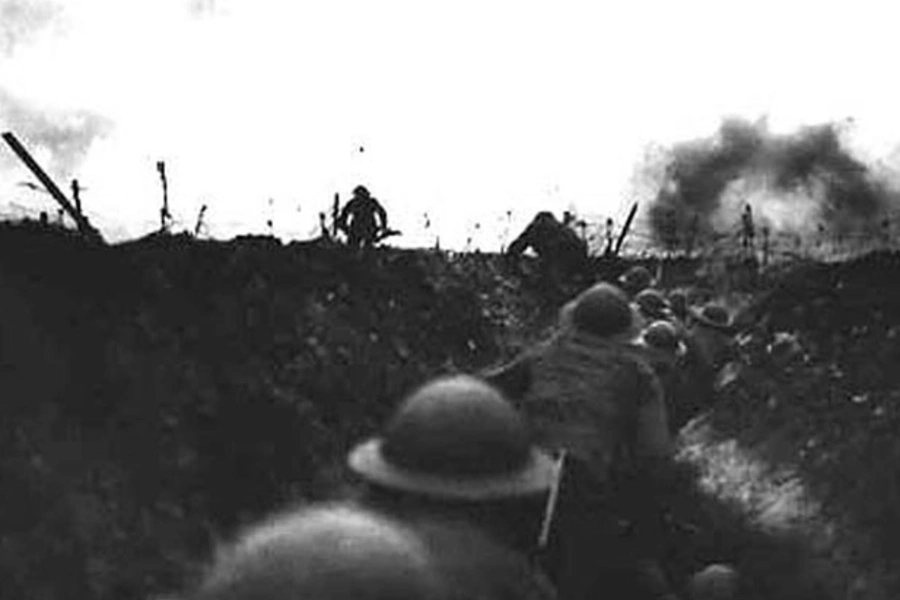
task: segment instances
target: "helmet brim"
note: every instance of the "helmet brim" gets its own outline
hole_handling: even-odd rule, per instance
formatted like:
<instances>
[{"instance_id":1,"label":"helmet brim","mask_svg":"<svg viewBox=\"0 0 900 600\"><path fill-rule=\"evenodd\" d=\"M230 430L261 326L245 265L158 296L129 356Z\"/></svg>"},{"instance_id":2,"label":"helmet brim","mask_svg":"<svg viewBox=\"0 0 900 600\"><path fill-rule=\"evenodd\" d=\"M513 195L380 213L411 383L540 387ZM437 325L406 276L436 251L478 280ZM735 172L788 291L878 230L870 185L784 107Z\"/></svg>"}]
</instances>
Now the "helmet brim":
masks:
<instances>
[{"instance_id":1,"label":"helmet brim","mask_svg":"<svg viewBox=\"0 0 900 600\"><path fill-rule=\"evenodd\" d=\"M700 310L691 307L690 312L691 317L697 322L710 328L726 333L732 333L735 331L735 327L732 321L730 320L726 323L721 323L711 320L704 316Z\"/></svg>"},{"instance_id":2,"label":"helmet brim","mask_svg":"<svg viewBox=\"0 0 900 600\"><path fill-rule=\"evenodd\" d=\"M683 341L679 340L677 345L674 349L668 350L653 345L647 342L643 334L636 340L635 344L644 348L657 352L661 352L666 354L670 354L674 358L681 358L685 356L688 350L687 346Z\"/></svg>"},{"instance_id":3,"label":"helmet brim","mask_svg":"<svg viewBox=\"0 0 900 600\"><path fill-rule=\"evenodd\" d=\"M529 458L525 465L516 471L484 477L457 477L424 473L401 468L387 461L382 452L383 442L382 438L374 438L360 444L353 449L348 457L348 465L352 471L367 481L386 488L443 499L466 501L476 501L497 500L534 495L547 491L552 487L555 475L555 464L549 455L535 448L531 449Z\"/></svg>"}]
</instances>

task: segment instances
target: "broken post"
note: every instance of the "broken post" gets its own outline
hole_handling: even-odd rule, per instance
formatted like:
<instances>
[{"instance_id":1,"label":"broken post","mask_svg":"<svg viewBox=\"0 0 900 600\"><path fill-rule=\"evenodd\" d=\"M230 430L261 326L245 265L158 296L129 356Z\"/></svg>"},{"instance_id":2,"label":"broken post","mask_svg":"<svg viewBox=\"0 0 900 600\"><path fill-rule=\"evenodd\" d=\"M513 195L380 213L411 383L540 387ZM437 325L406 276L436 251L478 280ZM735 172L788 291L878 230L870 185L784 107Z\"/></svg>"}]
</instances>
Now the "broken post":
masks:
<instances>
[{"instance_id":1,"label":"broken post","mask_svg":"<svg viewBox=\"0 0 900 600\"><path fill-rule=\"evenodd\" d=\"M73 179L71 183L71 187L76 210L79 214L83 214L80 196L80 189L79 183L77 179Z\"/></svg>"},{"instance_id":2,"label":"broken post","mask_svg":"<svg viewBox=\"0 0 900 600\"><path fill-rule=\"evenodd\" d=\"M58 187L11 132L4 132L2 136L4 140L16 154L38 179L46 189L60 205L64 211L70 215L75 222L80 233L93 241L105 243L102 236L98 230L94 228L83 214L75 208Z\"/></svg>"},{"instance_id":3,"label":"broken post","mask_svg":"<svg viewBox=\"0 0 900 600\"><path fill-rule=\"evenodd\" d=\"M638 208L638 204L636 201L631 209L618 239L614 251L614 256L619 256L622 246L630 228Z\"/></svg>"},{"instance_id":4,"label":"broken post","mask_svg":"<svg viewBox=\"0 0 900 600\"><path fill-rule=\"evenodd\" d=\"M335 192L332 210L332 237L337 239L338 229L339 207L339 194Z\"/></svg>"},{"instance_id":5,"label":"broken post","mask_svg":"<svg viewBox=\"0 0 900 600\"><path fill-rule=\"evenodd\" d=\"M194 233L195 237L198 237L204 225L204 216L207 209L207 205L203 204L199 210L198 215L195 226Z\"/></svg>"},{"instance_id":6,"label":"broken post","mask_svg":"<svg viewBox=\"0 0 900 600\"><path fill-rule=\"evenodd\" d=\"M157 161L156 167L161 179L163 191L163 205L160 210L161 226L161 231L166 232L168 231L170 215L168 203L167 185L167 181L164 161Z\"/></svg>"}]
</instances>

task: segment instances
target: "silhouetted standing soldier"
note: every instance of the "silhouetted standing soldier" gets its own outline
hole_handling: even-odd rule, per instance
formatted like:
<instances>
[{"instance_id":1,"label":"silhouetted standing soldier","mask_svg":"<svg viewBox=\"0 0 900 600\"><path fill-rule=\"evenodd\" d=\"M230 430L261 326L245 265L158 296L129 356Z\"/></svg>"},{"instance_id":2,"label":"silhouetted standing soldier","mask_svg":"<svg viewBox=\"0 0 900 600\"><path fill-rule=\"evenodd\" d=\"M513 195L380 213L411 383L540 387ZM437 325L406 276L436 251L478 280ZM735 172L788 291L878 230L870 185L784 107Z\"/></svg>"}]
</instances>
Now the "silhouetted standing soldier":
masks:
<instances>
[{"instance_id":1,"label":"silhouetted standing soldier","mask_svg":"<svg viewBox=\"0 0 900 600\"><path fill-rule=\"evenodd\" d=\"M353 247L369 247L379 240L379 233L387 230L387 215L385 210L376 198L372 197L367 189L360 185L355 188L351 199L344 208L338 218L337 227L348 235L348 244Z\"/></svg>"}]
</instances>

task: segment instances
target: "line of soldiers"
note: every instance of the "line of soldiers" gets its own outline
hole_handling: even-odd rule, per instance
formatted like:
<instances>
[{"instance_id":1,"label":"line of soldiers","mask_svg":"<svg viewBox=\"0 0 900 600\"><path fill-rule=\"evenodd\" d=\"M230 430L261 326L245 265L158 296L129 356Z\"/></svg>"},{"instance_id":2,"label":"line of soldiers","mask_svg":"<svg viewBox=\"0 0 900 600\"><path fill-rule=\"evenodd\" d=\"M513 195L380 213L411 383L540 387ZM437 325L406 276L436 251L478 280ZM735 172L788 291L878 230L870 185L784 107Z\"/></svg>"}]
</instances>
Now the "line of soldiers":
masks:
<instances>
[{"instance_id":1,"label":"line of soldiers","mask_svg":"<svg viewBox=\"0 0 900 600\"><path fill-rule=\"evenodd\" d=\"M346 464L360 485L350 499L284 512L252 528L218 554L200 585L186 597L193 600L314 599L580 599L597 598L723 600L740 598L740 579L734 567L716 563L674 584L657 549L663 531L661 493L672 477L672 427L667 415L679 399L670 374L679 361L690 360L710 371L721 360L730 326L729 314L719 306L691 309L683 292L664 297L640 266L619 279L620 286L596 283L562 307L555 334L508 363L474 374L445 375L429 381L404 398L382 431L349 451Z\"/></svg>"}]
</instances>

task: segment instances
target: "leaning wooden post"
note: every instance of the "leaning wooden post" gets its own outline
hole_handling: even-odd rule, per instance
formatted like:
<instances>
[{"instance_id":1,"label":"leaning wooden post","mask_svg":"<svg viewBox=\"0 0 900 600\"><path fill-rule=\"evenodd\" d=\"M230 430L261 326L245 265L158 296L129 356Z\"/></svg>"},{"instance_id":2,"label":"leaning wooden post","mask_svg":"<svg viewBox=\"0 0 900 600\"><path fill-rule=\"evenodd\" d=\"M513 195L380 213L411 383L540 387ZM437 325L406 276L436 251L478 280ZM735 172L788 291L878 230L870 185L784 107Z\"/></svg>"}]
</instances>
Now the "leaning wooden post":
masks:
<instances>
[{"instance_id":1,"label":"leaning wooden post","mask_svg":"<svg viewBox=\"0 0 900 600\"><path fill-rule=\"evenodd\" d=\"M614 256L619 256L622 247L638 209L638 203L635 202L628 215L613 252Z\"/></svg>"},{"instance_id":2,"label":"leaning wooden post","mask_svg":"<svg viewBox=\"0 0 900 600\"><path fill-rule=\"evenodd\" d=\"M84 215L79 212L19 141L12 132L4 132L2 136L4 140L44 186L51 195L61 206L63 211L72 217L81 233L92 240L101 243L105 243L103 238L99 231L92 226Z\"/></svg>"},{"instance_id":3,"label":"leaning wooden post","mask_svg":"<svg viewBox=\"0 0 900 600\"><path fill-rule=\"evenodd\" d=\"M336 239L338 232L339 205L339 193L335 193L334 198L332 210L332 237Z\"/></svg>"}]
</instances>

